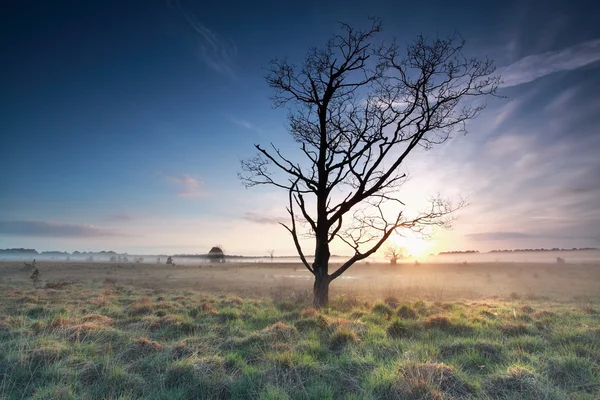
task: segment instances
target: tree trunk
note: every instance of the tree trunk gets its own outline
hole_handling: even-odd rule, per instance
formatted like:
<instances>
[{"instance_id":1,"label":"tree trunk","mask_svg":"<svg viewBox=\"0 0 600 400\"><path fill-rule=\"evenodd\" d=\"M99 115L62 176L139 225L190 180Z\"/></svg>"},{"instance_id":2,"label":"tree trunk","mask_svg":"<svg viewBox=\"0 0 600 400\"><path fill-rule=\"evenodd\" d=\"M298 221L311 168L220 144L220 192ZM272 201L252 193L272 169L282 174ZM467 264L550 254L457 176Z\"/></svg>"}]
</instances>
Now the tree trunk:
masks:
<instances>
[{"instance_id":1,"label":"tree trunk","mask_svg":"<svg viewBox=\"0 0 600 400\"><path fill-rule=\"evenodd\" d=\"M319 309L328 307L329 297L329 290L330 278L328 272L328 264L330 256L329 247L325 239L321 244L317 238L317 245L315 253L315 259L313 264L313 268L315 277L313 293L314 295L313 303L315 308Z\"/></svg>"},{"instance_id":2,"label":"tree trunk","mask_svg":"<svg viewBox=\"0 0 600 400\"><path fill-rule=\"evenodd\" d=\"M316 309L319 309L328 307L329 297L329 286L330 282L328 277L321 276L317 275L315 278L313 293L314 295L313 304Z\"/></svg>"}]
</instances>

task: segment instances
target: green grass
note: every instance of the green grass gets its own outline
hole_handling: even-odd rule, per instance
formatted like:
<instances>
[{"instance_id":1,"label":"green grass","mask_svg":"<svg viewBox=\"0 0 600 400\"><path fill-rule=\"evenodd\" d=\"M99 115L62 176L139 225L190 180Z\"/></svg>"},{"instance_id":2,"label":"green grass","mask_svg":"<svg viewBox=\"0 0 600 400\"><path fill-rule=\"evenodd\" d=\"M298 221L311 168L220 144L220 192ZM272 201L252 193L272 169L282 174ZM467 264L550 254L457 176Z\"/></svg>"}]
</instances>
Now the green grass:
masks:
<instances>
[{"instance_id":1,"label":"green grass","mask_svg":"<svg viewBox=\"0 0 600 400\"><path fill-rule=\"evenodd\" d=\"M259 299L207 294L190 290L157 291L108 285L95 286L75 284L55 289L40 289L12 286L0 286L0 398L72 399L193 399L463 399L595 399L600 397L600 316L597 305L524 301L516 297L476 302L434 303L430 302L402 303L392 296L374 304L340 296L332 300L332 308L318 312L304 301Z\"/></svg>"}]
</instances>

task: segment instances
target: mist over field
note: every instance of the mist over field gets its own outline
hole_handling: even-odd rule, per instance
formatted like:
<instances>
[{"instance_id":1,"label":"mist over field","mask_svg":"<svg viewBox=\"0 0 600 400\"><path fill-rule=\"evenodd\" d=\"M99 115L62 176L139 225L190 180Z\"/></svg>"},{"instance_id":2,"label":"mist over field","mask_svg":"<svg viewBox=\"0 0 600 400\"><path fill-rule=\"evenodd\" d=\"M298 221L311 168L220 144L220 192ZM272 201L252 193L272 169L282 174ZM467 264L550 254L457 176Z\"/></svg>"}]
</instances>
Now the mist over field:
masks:
<instances>
[{"instance_id":1,"label":"mist over field","mask_svg":"<svg viewBox=\"0 0 600 400\"><path fill-rule=\"evenodd\" d=\"M596 0L504 1L500 2L289 1L284 2L168 0L150 2L9 0L2 3L0 130L0 400L17 400L196 400L600 400L600 95L600 3Z\"/></svg>"}]
</instances>

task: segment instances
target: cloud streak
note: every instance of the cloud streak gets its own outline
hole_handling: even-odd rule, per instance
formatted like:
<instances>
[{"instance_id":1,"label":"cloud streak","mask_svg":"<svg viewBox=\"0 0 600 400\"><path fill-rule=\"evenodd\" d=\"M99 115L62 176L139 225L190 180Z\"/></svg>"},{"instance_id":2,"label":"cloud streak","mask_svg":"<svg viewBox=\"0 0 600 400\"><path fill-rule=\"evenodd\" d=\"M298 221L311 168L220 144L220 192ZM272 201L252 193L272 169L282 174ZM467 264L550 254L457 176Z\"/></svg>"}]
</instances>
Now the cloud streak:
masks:
<instances>
[{"instance_id":1,"label":"cloud streak","mask_svg":"<svg viewBox=\"0 0 600 400\"><path fill-rule=\"evenodd\" d=\"M243 219L247 221L260 224L271 225L277 225L281 222L285 220L284 218L276 217L269 217L261 215L251 212L246 212L242 218Z\"/></svg>"},{"instance_id":2,"label":"cloud streak","mask_svg":"<svg viewBox=\"0 0 600 400\"><path fill-rule=\"evenodd\" d=\"M112 221L131 221L137 218L133 215L132 214L122 213L114 213L116 214L112 214L107 217L107 220Z\"/></svg>"},{"instance_id":3,"label":"cloud streak","mask_svg":"<svg viewBox=\"0 0 600 400\"><path fill-rule=\"evenodd\" d=\"M222 37L199 22L195 15L190 11L185 10L181 5L179 1L176 1L176 5L186 20L188 24L194 31L197 35L198 39L198 53L205 65L217 72L231 77L236 79L236 75L233 69L234 60L237 56L237 47L232 41Z\"/></svg>"},{"instance_id":4,"label":"cloud streak","mask_svg":"<svg viewBox=\"0 0 600 400\"><path fill-rule=\"evenodd\" d=\"M67 224L56 222L36 221L19 220L15 221L0 221L0 234L20 236L54 237L69 238L90 238L107 237L124 236L115 232L94 227L90 225L85 225Z\"/></svg>"},{"instance_id":5,"label":"cloud streak","mask_svg":"<svg viewBox=\"0 0 600 400\"><path fill-rule=\"evenodd\" d=\"M202 185L200 180L189 175L175 175L159 174L169 181L177 185L179 188L178 197L196 197L205 196L207 193L202 189Z\"/></svg>"},{"instance_id":6,"label":"cloud streak","mask_svg":"<svg viewBox=\"0 0 600 400\"><path fill-rule=\"evenodd\" d=\"M521 59L500 71L504 82L502 86L505 87L517 86L557 72L577 69L590 64L600 61L600 39L595 39L556 51L554 51L528 56Z\"/></svg>"},{"instance_id":7,"label":"cloud streak","mask_svg":"<svg viewBox=\"0 0 600 400\"><path fill-rule=\"evenodd\" d=\"M235 117L230 117L231 122L236 125L245 129L253 131L260 134L263 133L263 130L252 123L246 120L237 118Z\"/></svg>"},{"instance_id":8,"label":"cloud streak","mask_svg":"<svg viewBox=\"0 0 600 400\"><path fill-rule=\"evenodd\" d=\"M467 234L466 237L471 240L476 241L493 241L500 240L523 239L527 239L539 237L535 235L519 232L485 232L479 233Z\"/></svg>"}]
</instances>

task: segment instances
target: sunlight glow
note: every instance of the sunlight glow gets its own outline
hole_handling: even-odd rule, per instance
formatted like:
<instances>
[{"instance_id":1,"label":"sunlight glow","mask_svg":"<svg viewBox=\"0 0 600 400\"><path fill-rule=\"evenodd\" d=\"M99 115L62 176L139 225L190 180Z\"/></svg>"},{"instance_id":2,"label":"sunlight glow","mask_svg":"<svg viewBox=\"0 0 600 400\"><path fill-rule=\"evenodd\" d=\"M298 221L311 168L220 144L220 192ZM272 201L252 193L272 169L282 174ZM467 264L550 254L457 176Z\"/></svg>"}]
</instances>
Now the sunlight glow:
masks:
<instances>
[{"instance_id":1,"label":"sunlight glow","mask_svg":"<svg viewBox=\"0 0 600 400\"><path fill-rule=\"evenodd\" d=\"M419 235L411 232L409 232L402 235L397 234L391 237L392 241L399 246L406 249L406 257L411 257L415 259L426 257L430 253L433 246L435 242L426 240Z\"/></svg>"}]
</instances>

